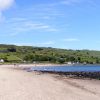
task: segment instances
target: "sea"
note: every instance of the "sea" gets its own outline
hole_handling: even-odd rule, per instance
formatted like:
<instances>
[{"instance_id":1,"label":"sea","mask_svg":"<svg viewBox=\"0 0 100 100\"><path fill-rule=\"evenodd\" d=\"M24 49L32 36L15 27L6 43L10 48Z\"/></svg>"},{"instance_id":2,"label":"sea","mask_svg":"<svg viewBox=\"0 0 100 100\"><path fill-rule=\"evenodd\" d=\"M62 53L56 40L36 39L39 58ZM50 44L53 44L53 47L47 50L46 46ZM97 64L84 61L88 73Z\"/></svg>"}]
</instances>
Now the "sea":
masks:
<instances>
[{"instance_id":1,"label":"sea","mask_svg":"<svg viewBox=\"0 0 100 100\"><path fill-rule=\"evenodd\" d=\"M30 68L29 71L48 71L61 72L100 72L100 65L73 65L71 66L66 65L62 66L42 66L38 67L38 66Z\"/></svg>"}]
</instances>

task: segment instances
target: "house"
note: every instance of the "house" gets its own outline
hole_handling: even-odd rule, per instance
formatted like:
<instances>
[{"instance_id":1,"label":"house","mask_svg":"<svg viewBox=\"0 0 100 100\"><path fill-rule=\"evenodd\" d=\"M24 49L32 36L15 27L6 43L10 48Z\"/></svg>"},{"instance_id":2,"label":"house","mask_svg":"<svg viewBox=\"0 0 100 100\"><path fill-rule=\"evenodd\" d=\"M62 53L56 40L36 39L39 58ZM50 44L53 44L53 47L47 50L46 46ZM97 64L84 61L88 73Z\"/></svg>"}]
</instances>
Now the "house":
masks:
<instances>
[{"instance_id":1,"label":"house","mask_svg":"<svg viewBox=\"0 0 100 100\"><path fill-rule=\"evenodd\" d=\"M67 62L68 65L71 65L73 63L71 62Z\"/></svg>"},{"instance_id":2,"label":"house","mask_svg":"<svg viewBox=\"0 0 100 100\"><path fill-rule=\"evenodd\" d=\"M4 60L2 59L0 59L0 63L4 63Z\"/></svg>"}]
</instances>

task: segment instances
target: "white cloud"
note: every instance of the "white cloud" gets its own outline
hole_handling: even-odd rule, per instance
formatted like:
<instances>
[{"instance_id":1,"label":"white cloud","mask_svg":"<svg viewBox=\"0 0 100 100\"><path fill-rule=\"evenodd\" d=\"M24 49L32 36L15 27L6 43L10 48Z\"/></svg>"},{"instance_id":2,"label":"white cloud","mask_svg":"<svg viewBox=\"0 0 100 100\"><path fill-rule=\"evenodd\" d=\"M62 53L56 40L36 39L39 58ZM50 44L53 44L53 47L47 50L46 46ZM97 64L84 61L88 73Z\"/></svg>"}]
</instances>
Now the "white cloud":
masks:
<instances>
[{"instance_id":1,"label":"white cloud","mask_svg":"<svg viewBox=\"0 0 100 100\"><path fill-rule=\"evenodd\" d=\"M55 42L53 41L48 41L46 42L40 43L36 43L36 45L44 46L48 45L46 46L51 45L55 44Z\"/></svg>"},{"instance_id":2,"label":"white cloud","mask_svg":"<svg viewBox=\"0 0 100 100\"><path fill-rule=\"evenodd\" d=\"M68 39L63 39L63 41L68 42L74 42L81 41L79 39L75 38L66 38Z\"/></svg>"},{"instance_id":3,"label":"white cloud","mask_svg":"<svg viewBox=\"0 0 100 100\"><path fill-rule=\"evenodd\" d=\"M47 47L52 45L56 43L53 41L45 41L47 42L37 43L13 43L14 45L23 46L46 46Z\"/></svg>"},{"instance_id":4,"label":"white cloud","mask_svg":"<svg viewBox=\"0 0 100 100\"><path fill-rule=\"evenodd\" d=\"M54 44L56 42L50 41L46 41L48 42L38 43L12 43L19 46L49 46Z\"/></svg>"},{"instance_id":5,"label":"white cloud","mask_svg":"<svg viewBox=\"0 0 100 100\"><path fill-rule=\"evenodd\" d=\"M23 18L13 18L6 23L11 26L8 28L12 27L10 32L8 33L10 33L9 36L15 36L20 34L21 33L33 31L33 30L41 32L40 31L44 32L42 31L51 32L56 32L59 30L57 29L51 25L43 23L34 22L30 20Z\"/></svg>"},{"instance_id":6,"label":"white cloud","mask_svg":"<svg viewBox=\"0 0 100 100\"><path fill-rule=\"evenodd\" d=\"M33 46L33 43L13 43L14 45L23 46Z\"/></svg>"},{"instance_id":7,"label":"white cloud","mask_svg":"<svg viewBox=\"0 0 100 100\"><path fill-rule=\"evenodd\" d=\"M2 13L4 13L2 12L9 8L13 5L15 0L0 0L0 24L2 20L3 21L5 18Z\"/></svg>"},{"instance_id":8,"label":"white cloud","mask_svg":"<svg viewBox=\"0 0 100 100\"><path fill-rule=\"evenodd\" d=\"M77 3L80 3L84 1L85 0L65 0L61 1L61 4L69 5Z\"/></svg>"},{"instance_id":9,"label":"white cloud","mask_svg":"<svg viewBox=\"0 0 100 100\"><path fill-rule=\"evenodd\" d=\"M96 4L95 0L61 0L60 4L67 5L72 5L76 4L85 3L92 6L96 6Z\"/></svg>"},{"instance_id":10,"label":"white cloud","mask_svg":"<svg viewBox=\"0 0 100 100\"><path fill-rule=\"evenodd\" d=\"M1 12L0 13L0 24L2 22L4 18Z\"/></svg>"},{"instance_id":11,"label":"white cloud","mask_svg":"<svg viewBox=\"0 0 100 100\"><path fill-rule=\"evenodd\" d=\"M14 1L15 0L0 0L0 11L6 10L7 9L13 5Z\"/></svg>"},{"instance_id":12,"label":"white cloud","mask_svg":"<svg viewBox=\"0 0 100 100\"><path fill-rule=\"evenodd\" d=\"M25 21L26 19L27 18L20 17L16 17L9 20L12 22L15 21L13 22L18 21Z\"/></svg>"},{"instance_id":13,"label":"white cloud","mask_svg":"<svg viewBox=\"0 0 100 100\"><path fill-rule=\"evenodd\" d=\"M41 23L36 23L30 22L26 22L25 26L29 28L30 27L32 29L46 29L50 27L48 25L44 25Z\"/></svg>"},{"instance_id":14,"label":"white cloud","mask_svg":"<svg viewBox=\"0 0 100 100\"><path fill-rule=\"evenodd\" d=\"M50 16L43 16L42 18L47 20L51 19Z\"/></svg>"}]
</instances>

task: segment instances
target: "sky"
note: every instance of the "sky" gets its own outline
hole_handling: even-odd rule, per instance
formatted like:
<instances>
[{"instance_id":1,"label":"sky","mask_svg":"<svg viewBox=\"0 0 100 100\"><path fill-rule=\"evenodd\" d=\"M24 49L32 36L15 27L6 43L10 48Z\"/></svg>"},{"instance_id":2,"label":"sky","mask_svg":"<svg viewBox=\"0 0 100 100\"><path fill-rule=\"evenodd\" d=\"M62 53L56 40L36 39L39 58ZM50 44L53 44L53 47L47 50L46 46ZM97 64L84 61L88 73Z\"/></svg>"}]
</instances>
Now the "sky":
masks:
<instances>
[{"instance_id":1,"label":"sky","mask_svg":"<svg viewBox=\"0 0 100 100\"><path fill-rule=\"evenodd\" d=\"M83 49L96 50L100 50L100 0L0 0L0 44L9 44L22 45L44 47L62 48L65 49Z\"/></svg>"}]
</instances>

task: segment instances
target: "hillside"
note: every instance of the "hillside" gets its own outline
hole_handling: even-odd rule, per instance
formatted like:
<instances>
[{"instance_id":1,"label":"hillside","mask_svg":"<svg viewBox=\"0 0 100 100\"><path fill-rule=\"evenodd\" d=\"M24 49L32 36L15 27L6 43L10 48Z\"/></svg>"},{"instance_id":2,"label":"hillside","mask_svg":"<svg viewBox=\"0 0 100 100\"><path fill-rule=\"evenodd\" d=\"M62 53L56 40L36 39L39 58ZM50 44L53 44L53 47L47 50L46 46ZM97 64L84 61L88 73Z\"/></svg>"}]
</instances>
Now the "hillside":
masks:
<instances>
[{"instance_id":1,"label":"hillside","mask_svg":"<svg viewBox=\"0 0 100 100\"><path fill-rule=\"evenodd\" d=\"M84 62L92 64L95 63L100 63L100 51L80 50L72 50L62 49L47 47L49 48L43 47L38 47L26 46L22 46L10 45L0 44L0 59L4 59L5 62L11 62L9 63L18 62L28 62L30 63L35 61L39 62L43 62L58 63L74 62L77 62L84 63Z\"/></svg>"}]
</instances>

